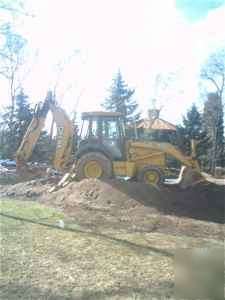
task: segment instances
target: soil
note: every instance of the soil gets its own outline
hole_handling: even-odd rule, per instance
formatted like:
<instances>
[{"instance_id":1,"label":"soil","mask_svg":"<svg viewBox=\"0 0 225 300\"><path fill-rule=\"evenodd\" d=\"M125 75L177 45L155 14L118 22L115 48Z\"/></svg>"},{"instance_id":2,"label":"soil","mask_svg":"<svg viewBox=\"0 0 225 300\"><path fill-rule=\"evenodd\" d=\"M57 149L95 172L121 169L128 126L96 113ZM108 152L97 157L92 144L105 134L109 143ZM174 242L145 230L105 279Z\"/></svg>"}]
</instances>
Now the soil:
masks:
<instances>
[{"instance_id":1,"label":"soil","mask_svg":"<svg viewBox=\"0 0 225 300\"><path fill-rule=\"evenodd\" d=\"M135 182L114 180L106 181L102 181L94 179L86 179L80 182L73 182L64 188L53 193L48 192L53 183L43 180L33 180L28 182L5 186L0 186L0 197L11 197L31 199L35 199L48 206L53 206L58 208L76 221L76 223L87 227L96 231L109 230L114 230L130 232L157 232L206 238L210 238L224 240L224 207L225 191L224 186L206 185L199 185L194 188L184 191L177 188L168 188L164 187L160 189Z\"/></svg>"}]
</instances>

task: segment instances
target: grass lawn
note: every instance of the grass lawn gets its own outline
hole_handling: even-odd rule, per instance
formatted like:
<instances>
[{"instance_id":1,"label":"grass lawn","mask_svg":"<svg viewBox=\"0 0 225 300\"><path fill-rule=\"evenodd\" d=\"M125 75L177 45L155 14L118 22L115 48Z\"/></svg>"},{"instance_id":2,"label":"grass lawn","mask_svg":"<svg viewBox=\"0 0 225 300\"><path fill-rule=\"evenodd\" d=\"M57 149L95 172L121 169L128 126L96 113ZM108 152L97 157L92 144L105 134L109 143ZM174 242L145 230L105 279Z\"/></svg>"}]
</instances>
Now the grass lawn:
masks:
<instances>
[{"instance_id":1,"label":"grass lawn","mask_svg":"<svg viewBox=\"0 0 225 300\"><path fill-rule=\"evenodd\" d=\"M155 233L133 233L106 231L103 227L101 232L91 232L77 225L75 220L68 219L60 212L31 201L22 201L3 199L0 203L1 213L16 216L54 225L59 224L59 220L63 220L66 228L74 231L40 225L0 216L1 251L0 294L0 299L6 300L29 299L107 299L150 299L154 296L170 298L173 293L173 280L174 274L173 255L176 248L185 247L193 247L215 245L220 245L221 242Z\"/></svg>"}]
</instances>

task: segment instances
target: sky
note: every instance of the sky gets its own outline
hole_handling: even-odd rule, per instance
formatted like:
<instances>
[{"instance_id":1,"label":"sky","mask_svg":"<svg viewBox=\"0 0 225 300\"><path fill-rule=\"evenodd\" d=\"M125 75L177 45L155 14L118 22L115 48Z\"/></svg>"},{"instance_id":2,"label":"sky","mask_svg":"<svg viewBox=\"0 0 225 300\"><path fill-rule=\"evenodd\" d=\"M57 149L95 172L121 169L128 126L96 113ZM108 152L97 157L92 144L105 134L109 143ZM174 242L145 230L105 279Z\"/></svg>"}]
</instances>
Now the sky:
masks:
<instances>
[{"instance_id":1,"label":"sky","mask_svg":"<svg viewBox=\"0 0 225 300\"><path fill-rule=\"evenodd\" d=\"M135 88L135 98L140 106L143 116L147 115L147 111L151 106L151 99L156 97L158 106L162 107L161 116L170 122L179 123L188 108L195 102L200 105L199 94L199 71L202 64L210 53L225 44L225 0L219 0L94 0L27 0L27 8L35 17L27 17L20 21L18 29L28 40L29 51L26 64L22 72L25 70L24 88L34 104L44 99L47 90L56 86L58 100L62 107L69 113L76 109L80 112L100 109L100 105L108 94L112 79L116 72L120 70L125 80L130 87ZM1 99L0 106L8 103L7 85L4 80L0 80L1 89L0 91ZM164 82L168 77L172 78L163 92L154 84L159 73Z\"/></svg>"}]
</instances>

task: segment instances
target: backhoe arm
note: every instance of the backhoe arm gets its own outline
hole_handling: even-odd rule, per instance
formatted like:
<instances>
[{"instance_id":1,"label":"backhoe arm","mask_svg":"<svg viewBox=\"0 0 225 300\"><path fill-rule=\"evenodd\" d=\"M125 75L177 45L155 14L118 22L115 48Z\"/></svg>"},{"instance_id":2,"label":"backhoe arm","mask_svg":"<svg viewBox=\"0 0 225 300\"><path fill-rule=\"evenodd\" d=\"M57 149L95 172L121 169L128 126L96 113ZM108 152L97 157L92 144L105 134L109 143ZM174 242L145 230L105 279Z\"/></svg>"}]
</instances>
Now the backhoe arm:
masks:
<instances>
[{"instance_id":1,"label":"backhoe arm","mask_svg":"<svg viewBox=\"0 0 225 300\"><path fill-rule=\"evenodd\" d=\"M56 124L57 130L57 138L56 149L53 161L53 167L59 171L63 171L69 163L71 157L73 137L73 127L72 123L64 110L58 106L54 100L51 92L49 92L43 105L40 104L38 105L33 118L28 128L18 149L16 155L16 159L17 169L20 170L24 166L25 168L27 162L31 156L34 148L37 142L44 127L47 114L50 110L52 112L53 118Z\"/></svg>"},{"instance_id":2,"label":"backhoe arm","mask_svg":"<svg viewBox=\"0 0 225 300\"><path fill-rule=\"evenodd\" d=\"M32 154L34 148L37 142L44 127L47 114L49 110L49 104L46 100L43 105L39 104L36 107L34 115L32 120L28 128L18 149L16 153L16 165L18 170L25 166L27 161L28 161Z\"/></svg>"},{"instance_id":3,"label":"backhoe arm","mask_svg":"<svg viewBox=\"0 0 225 300\"><path fill-rule=\"evenodd\" d=\"M54 120L56 124L57 130L57 139L56 150L53 162L53 167L58 170L64 170L67 166L71 158L72 147L73 141L73 125L66 113L65 111L54 103L50 103L50 109L53 115Z\"/></svg>"}]
</instances>

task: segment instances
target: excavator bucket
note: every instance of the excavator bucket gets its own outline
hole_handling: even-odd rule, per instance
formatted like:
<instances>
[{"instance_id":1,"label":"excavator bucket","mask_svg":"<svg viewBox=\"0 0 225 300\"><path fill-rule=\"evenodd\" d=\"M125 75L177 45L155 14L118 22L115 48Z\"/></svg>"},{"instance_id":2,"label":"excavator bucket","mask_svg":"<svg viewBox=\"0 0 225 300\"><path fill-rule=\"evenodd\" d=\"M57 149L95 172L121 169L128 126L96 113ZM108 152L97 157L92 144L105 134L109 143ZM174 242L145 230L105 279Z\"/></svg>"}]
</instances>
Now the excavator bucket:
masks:
<instances>
[{"instance_id":1,"label":"excavator bucket","mask_svg":"<svg viewBox=\"0 0 225 300\"><path fill-rule=\"evenodd\" d=\"M192 187L200 183L206 182L205 178L202 175L199 171L190 167L185 167L181 175L181 181L179 185L181 189L185 189L191 187Z\"/></svg>"},{"instance_id":2,"label":"excavator bucket","mask_svg":"<svg viewBox=\"0 0 225 300\"><path fill-rule=\"evenodd\" d=\"M194 186L200 183L205 182L206 182L206 180L200 172L200 171L197 170L190 167L183 166L181 169L179 176L177 179L167 179L165 182L166 185L171 185L178 186L182 189L186 189Z\"/></svg>"}]
</instances>

